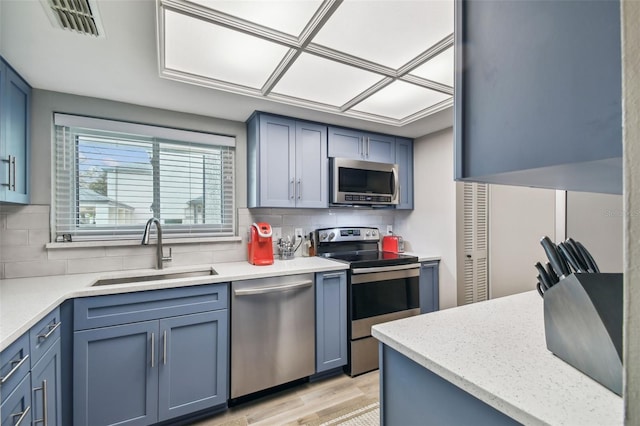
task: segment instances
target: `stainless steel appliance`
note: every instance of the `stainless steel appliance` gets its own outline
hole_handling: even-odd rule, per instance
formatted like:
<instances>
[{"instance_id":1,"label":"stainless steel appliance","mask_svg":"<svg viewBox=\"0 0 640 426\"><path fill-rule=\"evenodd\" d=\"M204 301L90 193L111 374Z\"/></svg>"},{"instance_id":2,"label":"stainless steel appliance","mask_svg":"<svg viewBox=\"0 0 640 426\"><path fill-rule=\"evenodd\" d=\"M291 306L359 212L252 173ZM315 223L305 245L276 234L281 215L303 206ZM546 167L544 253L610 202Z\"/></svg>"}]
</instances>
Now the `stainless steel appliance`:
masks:
<instances>
[{"instance_id":1,"label":"stainless steel appliance","mask_svg":"<svg viewBox=\"0 0 640 426\"><path fill-rule=\"evenodd\" d=\"M343 204L350 205L397 205L399 200L398 164L393 164L372 162L342 158L330 158L330 182L331 194L330 203L339 205Z\"/></svg>"},{"instance_id":2,"label":"stainless steel appliance","mask_svg":"<svg viewBox=\"0 0 640 426\"><path fill-rule=\"evenodd\" d=\"M395 253L379 251L380 234L377 228L360 227L320 228L313 233L318 255L347 263L351 266L348 272L348 312L349 320L348 333L349 343L347 373L353 376L378 368L378 341L371 336L371 325L419 314L419 281L420 265L417 257Z\"/></svg>"},{"instance_id":3,"label":"stainless steel appliance","mask_svg":"<svg viewBox=\"0 0 640 426\"><path fill-rule=\"evenodd\" d=\"M236 398L312 375L315 371L315 335L314 278L313 274L299 274L287 276L264 278L232 282L231 317L231 399Z\"/></svg>"}]
</instances>

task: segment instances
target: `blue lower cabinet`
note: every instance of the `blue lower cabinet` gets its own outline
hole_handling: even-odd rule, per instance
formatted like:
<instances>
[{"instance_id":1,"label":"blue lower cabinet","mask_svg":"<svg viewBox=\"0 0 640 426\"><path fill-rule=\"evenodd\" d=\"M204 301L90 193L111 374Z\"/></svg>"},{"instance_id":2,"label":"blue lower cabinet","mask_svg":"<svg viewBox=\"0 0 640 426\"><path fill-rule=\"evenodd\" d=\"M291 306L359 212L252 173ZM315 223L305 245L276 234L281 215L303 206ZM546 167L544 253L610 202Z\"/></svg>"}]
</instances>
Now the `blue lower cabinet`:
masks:
<instances>
[{"instance_id":1,"label":"blue lower cabinet","mask_svg":"<svg viewBox=\"0 0 640 426\"><path fill-rule=\"evenodd\" d=\"M228 397L227 390L228 353L227 349L228 333L228 310L215 311L164 319L160 320L159 397L159 421L166 420L225 403Z\"/></svg>"},{"instance_id":2,"label":"blue lower cabinet","mask_svg":"<svg viewBox=\"0 0 640 426\"><path fill-rule=\"evenodd\" d=\"M421 263L419 282L420 306L420 313L422 314L439 310L439 261L426 261Z\"/></svg>"},{"instance_id":3,"label":"blue lower cabinet","mask_svg":"<svg viewBox=\"0 0 640 426\"><path fill-rule=\"evenodd\" d=\"M61 388L61 344L59 338L51 344L46 352L31 370L32 404L33 425L62 426L62 408L61 401L62 397Z\"/></svg>"},{"instance_id":4,"label":"blue lower cabinet","mask_svg":"<svg viewBox=\"0 0 640 426\"><path fill-rule=\"evenodd\" d=\"M32 424L31 389L31 385L30 374L27 374L19 383L15 388L8 396L2 395L2 403L0 406L0 425L19 426L27 426Z\"/></svg>"},{"instance_id":5,"label":"blue lower cabinet","mask_svg":"<svg viewBox=\"0 0 640 426\"><path fill-rule=\"evenodd\" d=\"M318 373L342 366L347 364L347 294L346 271L325 273L316 273L316 373Z\"/></svg>"},{"instance_id":6,"label":"blue lower cabinet","mask_svg":"<svg viewBox=\"0 0 640 426\"><path fill-rule=\"evenodd\" d=\"M159 324L156 320L74 332L74 369L73 398L74 426L128 425L148 425L158 421L158 355L157 344L159 337Z\"/></svg>"}]
</instances>

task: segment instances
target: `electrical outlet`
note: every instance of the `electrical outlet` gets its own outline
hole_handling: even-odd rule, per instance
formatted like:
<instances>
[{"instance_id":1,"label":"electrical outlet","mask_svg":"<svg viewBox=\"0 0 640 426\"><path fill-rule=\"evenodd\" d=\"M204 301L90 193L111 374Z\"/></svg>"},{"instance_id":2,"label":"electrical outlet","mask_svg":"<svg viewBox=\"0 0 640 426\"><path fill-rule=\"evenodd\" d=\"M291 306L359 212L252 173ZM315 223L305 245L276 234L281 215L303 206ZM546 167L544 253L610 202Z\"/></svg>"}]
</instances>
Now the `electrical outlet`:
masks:
<instances>
[{"instance_id":1,"label":"electrical outlet","mask_svg":"<svg viewBox=\"0 0 640 426\"><path fill-rule=\"evenodd\" d=\"M393 232L393 226L391 225L387 225L387 234L392 234Z\"/></svg>"},{"instance_id":2,"label":"electrical outlet","mask_svg":"<svg viewBox=\"0 0 640 426\"><path fill-rule=\"evenodd\" d=\"M280 227L273 227L272 230L272 237L273 241L277 241L278 239L282 238L282 228Z\"/></svg>"},{"instance_id":3,"label":"electrical outlet","mask_svg":"<svg viewBox=\"0 0 640 426\"><path fill-rule=\"evenodd\" d=\"M302 238L304 236L302 228L295 228L294 233L295 235L293 236L297 239L298 237Z\"/></svg>"}]
</instances>

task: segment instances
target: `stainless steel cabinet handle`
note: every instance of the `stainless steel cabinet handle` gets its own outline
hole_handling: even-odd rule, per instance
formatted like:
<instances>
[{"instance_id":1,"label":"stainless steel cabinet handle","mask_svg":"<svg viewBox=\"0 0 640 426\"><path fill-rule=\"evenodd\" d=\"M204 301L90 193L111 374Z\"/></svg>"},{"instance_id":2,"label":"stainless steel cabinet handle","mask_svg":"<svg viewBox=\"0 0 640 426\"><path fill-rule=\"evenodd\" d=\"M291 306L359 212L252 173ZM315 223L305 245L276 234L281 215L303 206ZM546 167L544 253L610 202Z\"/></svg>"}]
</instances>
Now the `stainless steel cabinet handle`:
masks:
<instances>
[{"instance_id":1,"label":"stainless steel cabinet handle","mask_svg":"<svg viewBox=\"0 0 640 426\"><path fill-rule=\"evenodd\" d=\"M163 335L163 364L166 365L167 363L167 330L164 330Z\"/></svg>"},{"instance_id":2,"label":"stainless steel cabinet handle","mask_svg":"<svg viewBox=\"0 0 640 426\"><path fill-rule=\"evenodd\" d=\"M152 331L151 336L151 368L154 368L155 366L155 335Z\"/></svg>"},{"instance_id":3,"label":"stainless steel cabinet handle","mask_svg":"<svg viewBox=\"0 0 640 426\"><path fill-rule=\"evenodd\" d=\"M8 163L7 170L8 168L8 178L7 183L3 183L2 186L6 186L10 188L9 189L11 188L12 175L11 171L12 173L11 163L12 157L13 156L9 155L7 160L2 159L4 160L1 161Z\"/></svg>"},{"instance_id":4,"label":"stainless steel cabinet handle","mask_svg":"<svg viewBox=\"0 0 640 426\"><path fill-rule=\"evenodd\" d=\"M13 179L12 190L15 191L16 191L16 172L16 157L14 156L12 157L13 175Z\"/></svg>"},{"instance_id":5,"label":"stainless steel cabinet handle","mask_svg":"<svg viewBox=\"0 0 640 426\"><path fill-rule=\"evenodd\" d=\"M237 289L233 291L236 296L255 295L264 294L268 293L277 292L281 292L289 290L308 287L312 286L313 282L310 280L304 280L306 281L297 282L284 285L276 286L263 287L244 289Z\"/></svg>"},{"instance_id":6,"label":"stainless steel cabinet handle","mask_svg":"<svg viewBox=\"0 0 640 426\"><path fill-rule=\"evenodd\" d=\"M363 136L359 138L359 146L360 154L362 158L365 158L364 140L364 136Z\"/></svg>"},{"instance_id":7,"label":"stainless steel cabinet handle","mask_svg":"<svg viewBox=\"0 0 640 426\"><path fill-rule=\"evenodd\" d=\"M402 270L413 269L419 269L421 264L408 264L406 265L402 265L381 267L359 268L354 268L351 273L355 275L360 274L371 273L386 272Z\"/></svg>"},{"instance_id":8,"label":"stainless steel cabinet handle","mask_svg":"<svg viewBox=\"0 0 640 426\"><path fill-rule=\"evenodd\" d=\"M301 181L299 178L297 181L297 198L300 199L301 199Z\"/></svg>"},{"instance_id":9,"label":"stainless steel cabinet handle","mask_svg":"<svg viewBox=\"0 0 640 426\"><path fill-rule=\"evenodd\" d=\"M37 336L38 340L45 340L49 338L60 326L62 322L57 322L57 323L49 325L49 329L47 333L45 334L40 334Z\"/></svg>"},{"instance_id":10,"label":"stainless steel cabinet handle","mask_svg":"<svg viewBox=\"0 0 640 426\"><path fill-rule=\"evenodd\" d=\"M43 426L48 426L48 414L47 399L48 401L47 392L47 381L43 380L41 387L35 388L33 390L34 392L39 391L43 392L43 419L34 419L33 422L35 424L39 423L43 423Z\"/></svg>"},{"instance_id":11,"label":"stainless steel cabinet handle","mask_svg":"<svg viewBox=\"0 0 640 426\"><path fill-rule=\"evenodd\" d=\"M325 279L338 278L342 276L343 274L342 272L340 273L324 274L323 277Z\"/></svg>"},{"instance_id":12,"label":"stainless steel cabinet handle","mask_svg":"<svg viewBox=\"0 0 640 426\"><path fill-rule=\"evenodd\" d=\"M290 182L289 193L290 199L294 199L294 194L295 190L294 183L294 179L291 179Z\"/></svg>"},{"instance_id":13,"label":"stainless steel cabinet handle","mask_svg":"<svg viewBox=\"0 0 640 426\"><path fill-rule=\"evenodd\" d=\"M22 421L25 419L31 408L30 406L26 406L28 407L23 411L19 413L13 414L10 416L15 419L17 416L18 418L17 422L16 420L13 426L17 426L21 425Z\"/></svg>"},{"instance_id":14,"label":"stainless steel cabinet handle","mask_svg":"<svg viewBox=\"0 0 640 426\"><path fill-rule=\"evenodd\" d=\"M15 366L9 371L9 373L5 376L1 378L0 379L0 384L4 384L24 363L29 357L29 355L25 355L22 359L10 362Z\"/></svg>"}]
</instances>

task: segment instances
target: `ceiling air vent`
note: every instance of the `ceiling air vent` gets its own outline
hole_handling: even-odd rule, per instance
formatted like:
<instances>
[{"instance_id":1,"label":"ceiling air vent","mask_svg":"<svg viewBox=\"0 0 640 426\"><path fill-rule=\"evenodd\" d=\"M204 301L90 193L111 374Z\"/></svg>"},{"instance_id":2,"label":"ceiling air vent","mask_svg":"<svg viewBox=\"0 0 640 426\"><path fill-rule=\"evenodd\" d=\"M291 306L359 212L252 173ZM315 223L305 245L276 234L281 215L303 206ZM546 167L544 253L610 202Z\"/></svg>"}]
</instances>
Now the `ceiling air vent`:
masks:
<instances>
[{"instance_id":1,"label":"ceiling air vent","mask_svg":"<svg viewBox=\"0 0 640 426\"><path fill-rule=\"evenodd\" d=\"M97 6L95 0L41 0L47 14L50 20L54 26L73 31L82 34L100 37L104 35L101 23L99 18Z\"/></svg>"}]
</instances>

